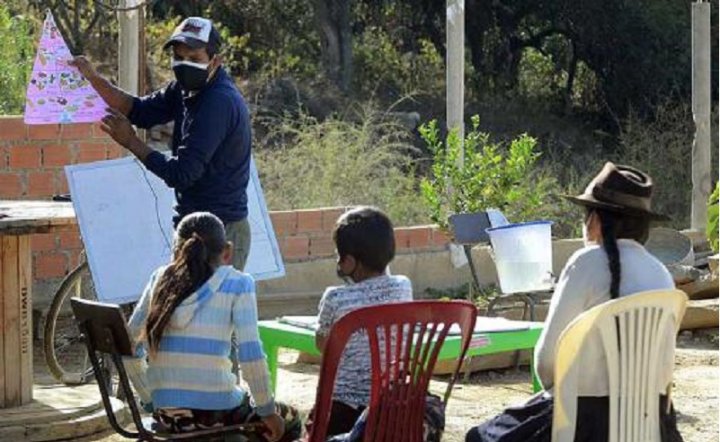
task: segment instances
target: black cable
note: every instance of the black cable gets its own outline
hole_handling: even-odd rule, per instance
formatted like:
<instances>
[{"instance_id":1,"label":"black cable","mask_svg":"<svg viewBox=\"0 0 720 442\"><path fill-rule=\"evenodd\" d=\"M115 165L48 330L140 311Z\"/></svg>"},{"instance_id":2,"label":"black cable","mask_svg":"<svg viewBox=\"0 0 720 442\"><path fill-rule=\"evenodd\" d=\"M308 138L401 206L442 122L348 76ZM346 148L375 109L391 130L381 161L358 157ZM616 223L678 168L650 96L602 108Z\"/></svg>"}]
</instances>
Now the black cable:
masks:
<instances>
[{"instance_id":1,"label":"black cable","mask_svg":"<svg viewBox=\"0 0 720 442\"><path fill-rule=\"evenodd\" d=\"M146 168L141 164L139 160L135 159L136 163L141 170L144 178L154 198L156 217L156 221L161 232L166 245L169 251L172 252L172 246L168 240L168 236L163 226L159 211L159 199L148 177Z\"/></svg>"}]
</instances>

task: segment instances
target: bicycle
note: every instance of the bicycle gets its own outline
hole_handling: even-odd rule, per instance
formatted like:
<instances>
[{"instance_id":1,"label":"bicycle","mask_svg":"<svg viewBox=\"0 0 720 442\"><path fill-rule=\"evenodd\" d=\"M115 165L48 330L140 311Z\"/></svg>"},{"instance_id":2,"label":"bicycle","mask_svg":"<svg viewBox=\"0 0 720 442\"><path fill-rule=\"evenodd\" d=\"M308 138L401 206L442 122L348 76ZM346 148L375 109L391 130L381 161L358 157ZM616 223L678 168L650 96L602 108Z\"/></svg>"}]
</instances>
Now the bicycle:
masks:
<instances>
[{"instance_id":1,"label":"bicycle","mask_svg":"<svg viewBox=\"0 0 720 442\"><path fill-rule=\"evenodd\" d=\"M89 382L95 378L91 362L87 353L83 336L76 324L70 308L70 298L75 297L92 300L98 300L87 260L83 251L80 258L80 263L64 277L54 295L46 316L43 331L43 347L46 364L52 376L60 382L68 386L81 385ZM100 354L101 365L106 369L108 374L107 378L111 379L111 364L105 363ZM53 201L70 201L70 195L55 195ZM126 314L132 313L133 304L127 304L122 307ZM109 391L115 392L114 385L109 385Z\"/></svg>"},{"instance_id":2,"label":"bicycle","mask_svg":"<svg viewBox=\"0 0 720 442\"><path fill-rule=\"evenodd\" d=\"M52 376L60 382L69 386L86 384L95 378L92 365L86 350L84 338L76 324L70 308L70 300L73 296L91 300L99 300L95 291L90 269L83 250L80 257L80 263L64 277L54 295L44 323L43 338L43 345L46 364ZM235 345L233 345L230 357L232 364L232 370L239 379L240 374ZM114 379L111 372L112 362L103 360L103 355L99 355L98 359L108 375L105 379ZM126 318L129 318L135 306L135 302L121 305ZM118 398L122 400L121 389L116 388L118 383L114 382L107 387L111 394L118 393ZM70 195L55 195L52 200L67 202L71 201Z\"/></svg>"}]
</instances>

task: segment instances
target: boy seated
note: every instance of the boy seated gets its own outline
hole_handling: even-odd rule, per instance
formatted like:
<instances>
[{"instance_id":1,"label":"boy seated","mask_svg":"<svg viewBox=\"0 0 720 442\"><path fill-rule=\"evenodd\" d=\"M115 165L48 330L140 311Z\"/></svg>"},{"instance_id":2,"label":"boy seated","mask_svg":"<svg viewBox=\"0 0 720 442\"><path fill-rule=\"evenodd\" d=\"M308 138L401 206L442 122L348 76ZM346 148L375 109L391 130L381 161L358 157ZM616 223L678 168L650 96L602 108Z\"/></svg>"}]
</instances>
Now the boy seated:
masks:
<instances>
[{"instance_id":1,"label":"boy seated","mask_svg":"<svg viewBox=\"0 0 720 442\"><path fill-rule=\"evenodd\" d=\"M338 218L333 235L337 253L337 275L345 281L345 285L327 288L319 304L318 327L316 334L317 347L323 352L332 325L346 314L358 308L386 303L412 301L412 289L410 280L404 276L389 274L388 265L394 258L395 244L393 225L388 217L378 209L370 207L360 207L345 213ZM350 432L369 402L371 387L371 362L367 335L357 334L348 341L336 377L328 436Z\"/></svg>"}]
</instances>

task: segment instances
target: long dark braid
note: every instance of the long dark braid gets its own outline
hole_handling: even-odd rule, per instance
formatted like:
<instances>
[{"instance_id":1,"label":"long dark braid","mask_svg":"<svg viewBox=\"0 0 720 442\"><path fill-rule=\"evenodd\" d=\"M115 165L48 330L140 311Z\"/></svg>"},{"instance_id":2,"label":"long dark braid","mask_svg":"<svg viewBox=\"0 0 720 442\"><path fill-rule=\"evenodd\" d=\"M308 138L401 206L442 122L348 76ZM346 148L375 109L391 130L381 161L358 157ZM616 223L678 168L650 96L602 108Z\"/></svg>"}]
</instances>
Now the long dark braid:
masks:
<instances>
[{"instance_id":1,"label":"long dark braid","mask_svg":"<svg viewBox=\"0 0 720 442\"><path fill-rule=\"evenodd\" d=\"M601 229L603 240L602 246L607 255L609 268L611 276L610 293L611 299L615 299L619 297L619 291L621 276L620 256L617 241L617 220L615 214L599 210L597 212L600 219Z\"/></svg>"},{"instance_id":2,"label":"long dark braid","mask_svg":"<svg viewBox=\"0 0 720 442\"><path fill-rule=\"evenodd\" d=\"M145 335L147 339L151 357L156 353L165 329L177 307L208 280L212 276L226 242L223 224L218 218L208 212L199 212L187 216L179 223L175 236L175 246L173 262L167 267L157 283L153 294L145 327Z\"/></svg>"},{"instance_id":3,"label":"long dark braid","mask_svg":"<svg viewBox=\"0 0 720 442\"><path fill-rule=\"evenodd\" d=\"M601 232L603 239L602 246L608 258L608 265L611 276L610 294L612 299L618 298L621 279L621 266L620 255L617 243L617 239L632 239L642 244L646 241L649 233L650 219L645 216L636 216L625 213L611 211L600 209L589 209L588 216L594 212L597 214L600 220Z\"/></svg>"}]
</instances>

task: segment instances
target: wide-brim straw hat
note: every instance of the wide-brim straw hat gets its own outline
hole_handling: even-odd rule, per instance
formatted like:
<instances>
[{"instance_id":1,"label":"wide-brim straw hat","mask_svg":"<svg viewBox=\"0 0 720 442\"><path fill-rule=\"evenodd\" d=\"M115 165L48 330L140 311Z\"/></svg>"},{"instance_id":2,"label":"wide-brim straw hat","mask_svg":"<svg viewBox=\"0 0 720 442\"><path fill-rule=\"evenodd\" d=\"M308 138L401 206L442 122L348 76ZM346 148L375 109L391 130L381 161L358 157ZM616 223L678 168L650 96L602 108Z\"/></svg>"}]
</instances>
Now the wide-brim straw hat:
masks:
<instances>
[{"instance_id":1,"label":"wide-brim straw hat","mask_svg":"<svg viewBox=\"0 0 720 442\"><path fill-rule=\"evenodd\" d=\"M661 220L666 221L671 219L665 215L657 213L651 210L651 199L653 187L652 179L645 173L629 166L617 165L611 162L607 162L601 171L590 183L582 194L574 196L568 195L561 195L572 202L580 205L638 216L645 216L653 220Z\"/></svg>"}]
</instances>

